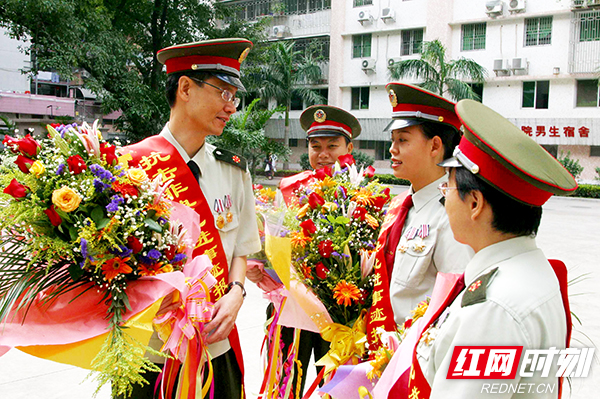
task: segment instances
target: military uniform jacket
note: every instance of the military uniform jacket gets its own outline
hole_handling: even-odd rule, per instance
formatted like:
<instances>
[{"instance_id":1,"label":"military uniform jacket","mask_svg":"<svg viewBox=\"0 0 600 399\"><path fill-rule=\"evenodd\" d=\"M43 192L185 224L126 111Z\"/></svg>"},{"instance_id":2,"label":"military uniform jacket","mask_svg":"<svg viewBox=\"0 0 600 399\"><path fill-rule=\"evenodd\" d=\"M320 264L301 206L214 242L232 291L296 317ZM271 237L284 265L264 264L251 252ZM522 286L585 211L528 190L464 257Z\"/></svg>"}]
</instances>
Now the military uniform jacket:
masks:
<instances>
[{"instance_id":1,"label":"military uniform jacket","mask_svg":"<svg viewBox=\"0 0 600 399\"><path fill-rule=\"evenodd\" d=\"M206 142L191 159L176 140L166 124L160 135L176 148L179 154L187 164L190 160L195 161L200 170L199 185L212 211L215 222L220 215L224 220L228 212L232 212L232 221L216 227L219 233L227 259L227 265L230 265L233 257L247 256L260 250L261 246L256 221L255 205L250 174L246 169L215 159L215 151L221 151L212 145ZM209 350L213 358L225 353L230 347L228 339L209 345Z\"/></svg>"},{"instance_id":2,"label":"military uniform jacket","mask_svg":"<svg viewBox=\"0 0 600 399\"><path fill-rule=\"evenodd\" d=\"M458 345L479 346L523 346L522 360L527 349L546 349L554 347L559 350L565 348L567 329L565 312L558 281L552 268L541 250L537 248L534 237L518 237L489 246L477 252L465 270L465 281L467 289L462 292L430 328L424 332L416 349L416 356L424 376L431 387L431 398L489 398L490 394L482 390L482 383L535 384L543 383L556 385L553 393L516 393L512 392L492 394L493 398L518 398L522 397L553 398L558 397L558 382L555 362L547 378L542 378L539 370L530 378L519 378L520 367L514 380L446 379L454 347ZM485 290L484 300L476 303L462 303L464 294L469 291L469 287ZM479 277L491 272L494 268L498 268L485 286L478 286Z\"/></svg>"},{"instance_id":3,"label":"military uniform jacket","mask_svg":"<svg viewBox=\"0 0 600 399\"><path fill-rule=\"evenodd\" d=\"M402 236L396 249L393 271L390 280L390 297L396 323L402 324L414 308L432 292L437 273L462 273L474 253L471 248L456 241L450 227L447 215L444 207L440 201L442 197L437 188L439 184L448 180L446 175L414 193L410 187L414 206L409 210L403 229Z\"/></svg>"}]
</instances>

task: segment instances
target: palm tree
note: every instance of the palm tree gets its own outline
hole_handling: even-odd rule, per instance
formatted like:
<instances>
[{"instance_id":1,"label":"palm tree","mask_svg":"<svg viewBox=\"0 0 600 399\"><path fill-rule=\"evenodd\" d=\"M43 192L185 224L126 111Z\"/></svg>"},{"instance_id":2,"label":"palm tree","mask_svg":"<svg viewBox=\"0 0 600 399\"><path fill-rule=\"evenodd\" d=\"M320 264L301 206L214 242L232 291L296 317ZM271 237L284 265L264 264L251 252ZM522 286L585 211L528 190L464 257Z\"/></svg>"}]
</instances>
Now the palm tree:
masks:
<instances>
[{"instance_id":1,"label":"palm tree","mask_svg":"<svg viewBox=\"0 0 600 399\"><path fill-rule=\"evenodd\" d=\"M470 85L462 80L466 80L476 83L483 83L487 75L486 69L473 60L462 57L456 60L446 61L446 49L438 39L428 42L424 42L420 59L413 59L401 61L389 67L391 78L397 80L406 77L413 77L424 81L418 85L440 95L448 94L455 101L467 98L476 100L480 100L479 96L475 93Z\"/></svg>"},{"instance_id":2,"label":"palm tree","mask_svg":"<svg viewBox=\"0 0 600 399\"><path fill-rule=\"evenodd\" d=\"M252 80L260 96L264 98L275 98L278 104L284 107L285 120L284 143L289 148L289 113L293 96L300 96L305 102L316 103L323 101L323 98L307 85L319 83L322 73L318 58L313 56L311 51L302 52L294 50L294 41L280 41L275 43L265 51L266 62L260 64L246 75ZM288 168L287 160L284 164L284 169Z\"/></svg>"}]
</instances>

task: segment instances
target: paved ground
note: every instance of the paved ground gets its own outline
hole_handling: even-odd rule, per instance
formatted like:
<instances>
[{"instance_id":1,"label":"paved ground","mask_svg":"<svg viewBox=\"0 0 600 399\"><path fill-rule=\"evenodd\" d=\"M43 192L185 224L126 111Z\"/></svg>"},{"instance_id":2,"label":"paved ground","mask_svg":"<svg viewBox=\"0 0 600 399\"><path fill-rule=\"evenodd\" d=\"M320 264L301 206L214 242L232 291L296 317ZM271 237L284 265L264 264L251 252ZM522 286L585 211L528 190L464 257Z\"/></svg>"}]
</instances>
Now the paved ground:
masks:
<instances>
[{"instance_id":1,"label":"paved ground","mask_svg":"<svg viewBox=\"0 0 600 399\"><path fill-rule=\"evenodd\" d=\"M596 270L600 257L600 250L598 229L600 225L600 200L554 197L544 207L544 214L538 238L538 244L548 257L562 259L567 264L572 278L587 275L587 279L570 287L572 311L582 320L583 325L577 325L573 336L574 345L588 347L591 341L600 344L600 282ZM95 388L94 382L84 381L87 371L66 365L40 360L13 349L0 359L0 399L90 399ZM248 283L248 296L242 308L238 323L246 361L248 398L256 397L262 377L262 365L259 352L263 337L263 326L267 301L262 298L260 290ZM600 386L600 364L597 360L592 364L591 377L573 381L570 398L585 399L597 397ZM110 399L108 389L104 389L98 394L97 399ZM310 376L314 379L314 371L311 370ZM393 190L399 192L401 188Z\"/></svg>"}]
</instances>

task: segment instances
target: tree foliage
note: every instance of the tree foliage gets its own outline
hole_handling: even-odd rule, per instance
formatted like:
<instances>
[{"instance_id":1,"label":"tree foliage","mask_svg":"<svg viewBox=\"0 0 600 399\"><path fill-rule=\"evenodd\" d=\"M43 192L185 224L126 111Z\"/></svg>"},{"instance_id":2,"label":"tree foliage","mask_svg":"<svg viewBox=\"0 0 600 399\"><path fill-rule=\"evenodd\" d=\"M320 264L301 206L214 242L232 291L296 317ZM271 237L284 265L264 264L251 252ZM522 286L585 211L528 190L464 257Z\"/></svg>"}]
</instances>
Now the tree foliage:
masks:
<instances>
[{"instance_id":1,"label":"tree foliage","mask_svg":"<svg viewBox=\"0 0 600 399\"><path fill-rule=\"evenodd\" d=\"M232 151L243 156L247 159L250 172L254 176L258 167L262 166L262 161L269 155L274 154L280 159L288 159L290 152L288 147L272 139L265 136L264 126L269 120L273 114L283 111L283 107L278 107L270 110L258 109L256 106L260 99L255 99L249 106L236 114L232 115L221 136L212 136L208 137L209 142L215 145Z\"/></svg>"},{"instance_id":2,"label":"tree foliage","mask_svg":"<svg viewBox=\"0 0 600 399\"><path fill-rule=\"evenodd\" d=\"M116 125L133 141L159 132L168 117L169 109L164 94L165 72L156 58L157 50L175 44L222 37L246 37L253 41L262 40L263 24L252 25L236 19L232 9L217 2L195 0L5 0L0 4L0 26L7 28L12 37L31 42L25 51L32 55L33 64L32 73L42 70L52 70L67 78L72 78L75 70L85 69L91 76L85 80L85 87L92 90L102 102L104 113L121 109L123 113ZM227 25L217 24L217 20L227 20Z\"/></svg>"},{"instance_id":3,"label":"tree foliage","mask_svg":"<svg viewBox=\"0 0 600 399\"><path fill-rule=\"evenodd\" d=\"M456 60L446 60L446 49L438 39L430 42L424 42L420 59L403 60L389 67L390 77L395 80L409 77L422 80L419 86L442 96L447 93L456 101L467 98L468 99L481 100L465 80L475 83L483 83L487 75L486 69L473 60L462 57Z\"/></svg>"}]
</instances>

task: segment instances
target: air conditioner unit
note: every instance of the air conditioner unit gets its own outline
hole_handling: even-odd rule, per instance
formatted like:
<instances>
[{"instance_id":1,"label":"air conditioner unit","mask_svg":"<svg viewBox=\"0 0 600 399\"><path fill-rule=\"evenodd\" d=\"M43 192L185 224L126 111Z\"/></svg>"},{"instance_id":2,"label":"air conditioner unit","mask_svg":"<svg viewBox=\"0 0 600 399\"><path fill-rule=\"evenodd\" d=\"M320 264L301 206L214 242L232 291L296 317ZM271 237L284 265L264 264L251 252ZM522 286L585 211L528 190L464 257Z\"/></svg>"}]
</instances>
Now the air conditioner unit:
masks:
<instances>
[{"instance_id":1,"label":"air conditioner unit","mask_svg":"<svg viewBox=\"0 0 600 399\"><path fill-rule=\"evenodd\" d=\"M526 5L525 0L510 0L508 6L509 11L511 14L525 11L525 7Z\"/></svg>"},{"instance_id":2,"label":"air conditioner unit","mask_svg":"<svg viewBox=\"0 0 600 399\"><path fill-rule=\"evenodd\" d=\"M382 10L381 19L386 23L395 21L395 10L391 8L383 8Z\"/></svg>"},{"instance_id":3,"label":"air conditioner unit","mask_svg":"<svg viewBox=\"0 0 600 399\"><path fill-rule=\"evenodd\" d=\"M277 25L272 27L271 36L274 37L281 38L283 37L290 32L289 27L285 25Z\"/></svg>"},{"instance_id":4,"label":"air conditioner unit","mask_svg":"<svg viewBox=\"0 0 600 399\"><path fill-rule=\"evenodd\" d=\"M401 58L399 57L388 58L388 66L390 66L390 67L400 62L401 60Z\"/></svg>"},{"instance_id":5,"label":"air conditioner unit","mask_svg":"<svg viewBox=\"0 0 600 399\"><path fill-rule=\"evenodd\" d=\"M360 24L368 23L372 23L374 19L370 12L366 11L367 10L363 10L359 12L358 17L358 22L362 23Z\"/></svg>"},{"instance_id":6,"label":"air conditioner unit","mask_svg":"<svg viewBox=\"0 0 600 399\"><path fill-rule=\"evenodd\" d=\"M571 7L574 8L584 8L586 4L586 0L572 0L571 3Z\"/></svg>"},{"instance_id":7,"label":"air conditioner unit","mask_svg":"<svg viewBox=\"0 0 600 399\"><path fill-rule=\"evenodd\" d=\"M504 4L501 0L491 0L486 3L486 13L491 17L495 17L499 16L503 14L503 10Z\"/></svg>"},{"instance_id":8,"label":"air conditioner unit","mask_svg":"<svg viewBox=\"0 0 600 399\"><path fill-rule=\"evenodd\" d=\"M372 59L366 59L362 60L361 66L362 70L366 72L369 71L374 71L375 69L376 64L376 60L371 58Z\"/></svg>"},{"instance_id":9,"label":"air conditioner unit","mask_svg":"<svg viewBox=\"0 0 600 399\"><path fill-rule=\"evenodd\" d=\"M510 75L510 65L507 59L495 59L493 65L493 70L496 74L498 76L505 76Z\"/></svg>"},{"instance_id":10,"label":"air conditioner unit","mask_svg":"<svg viewBox=\"0 0 600 399\"><path fill-rule=\"evenodd\" d=\"M512 60L511 67L512 71L513 69L513 73L516 71L523 71L527 70L528 65L527 60L526 58L513 58Z\"/></svg>"}]
</instances>

